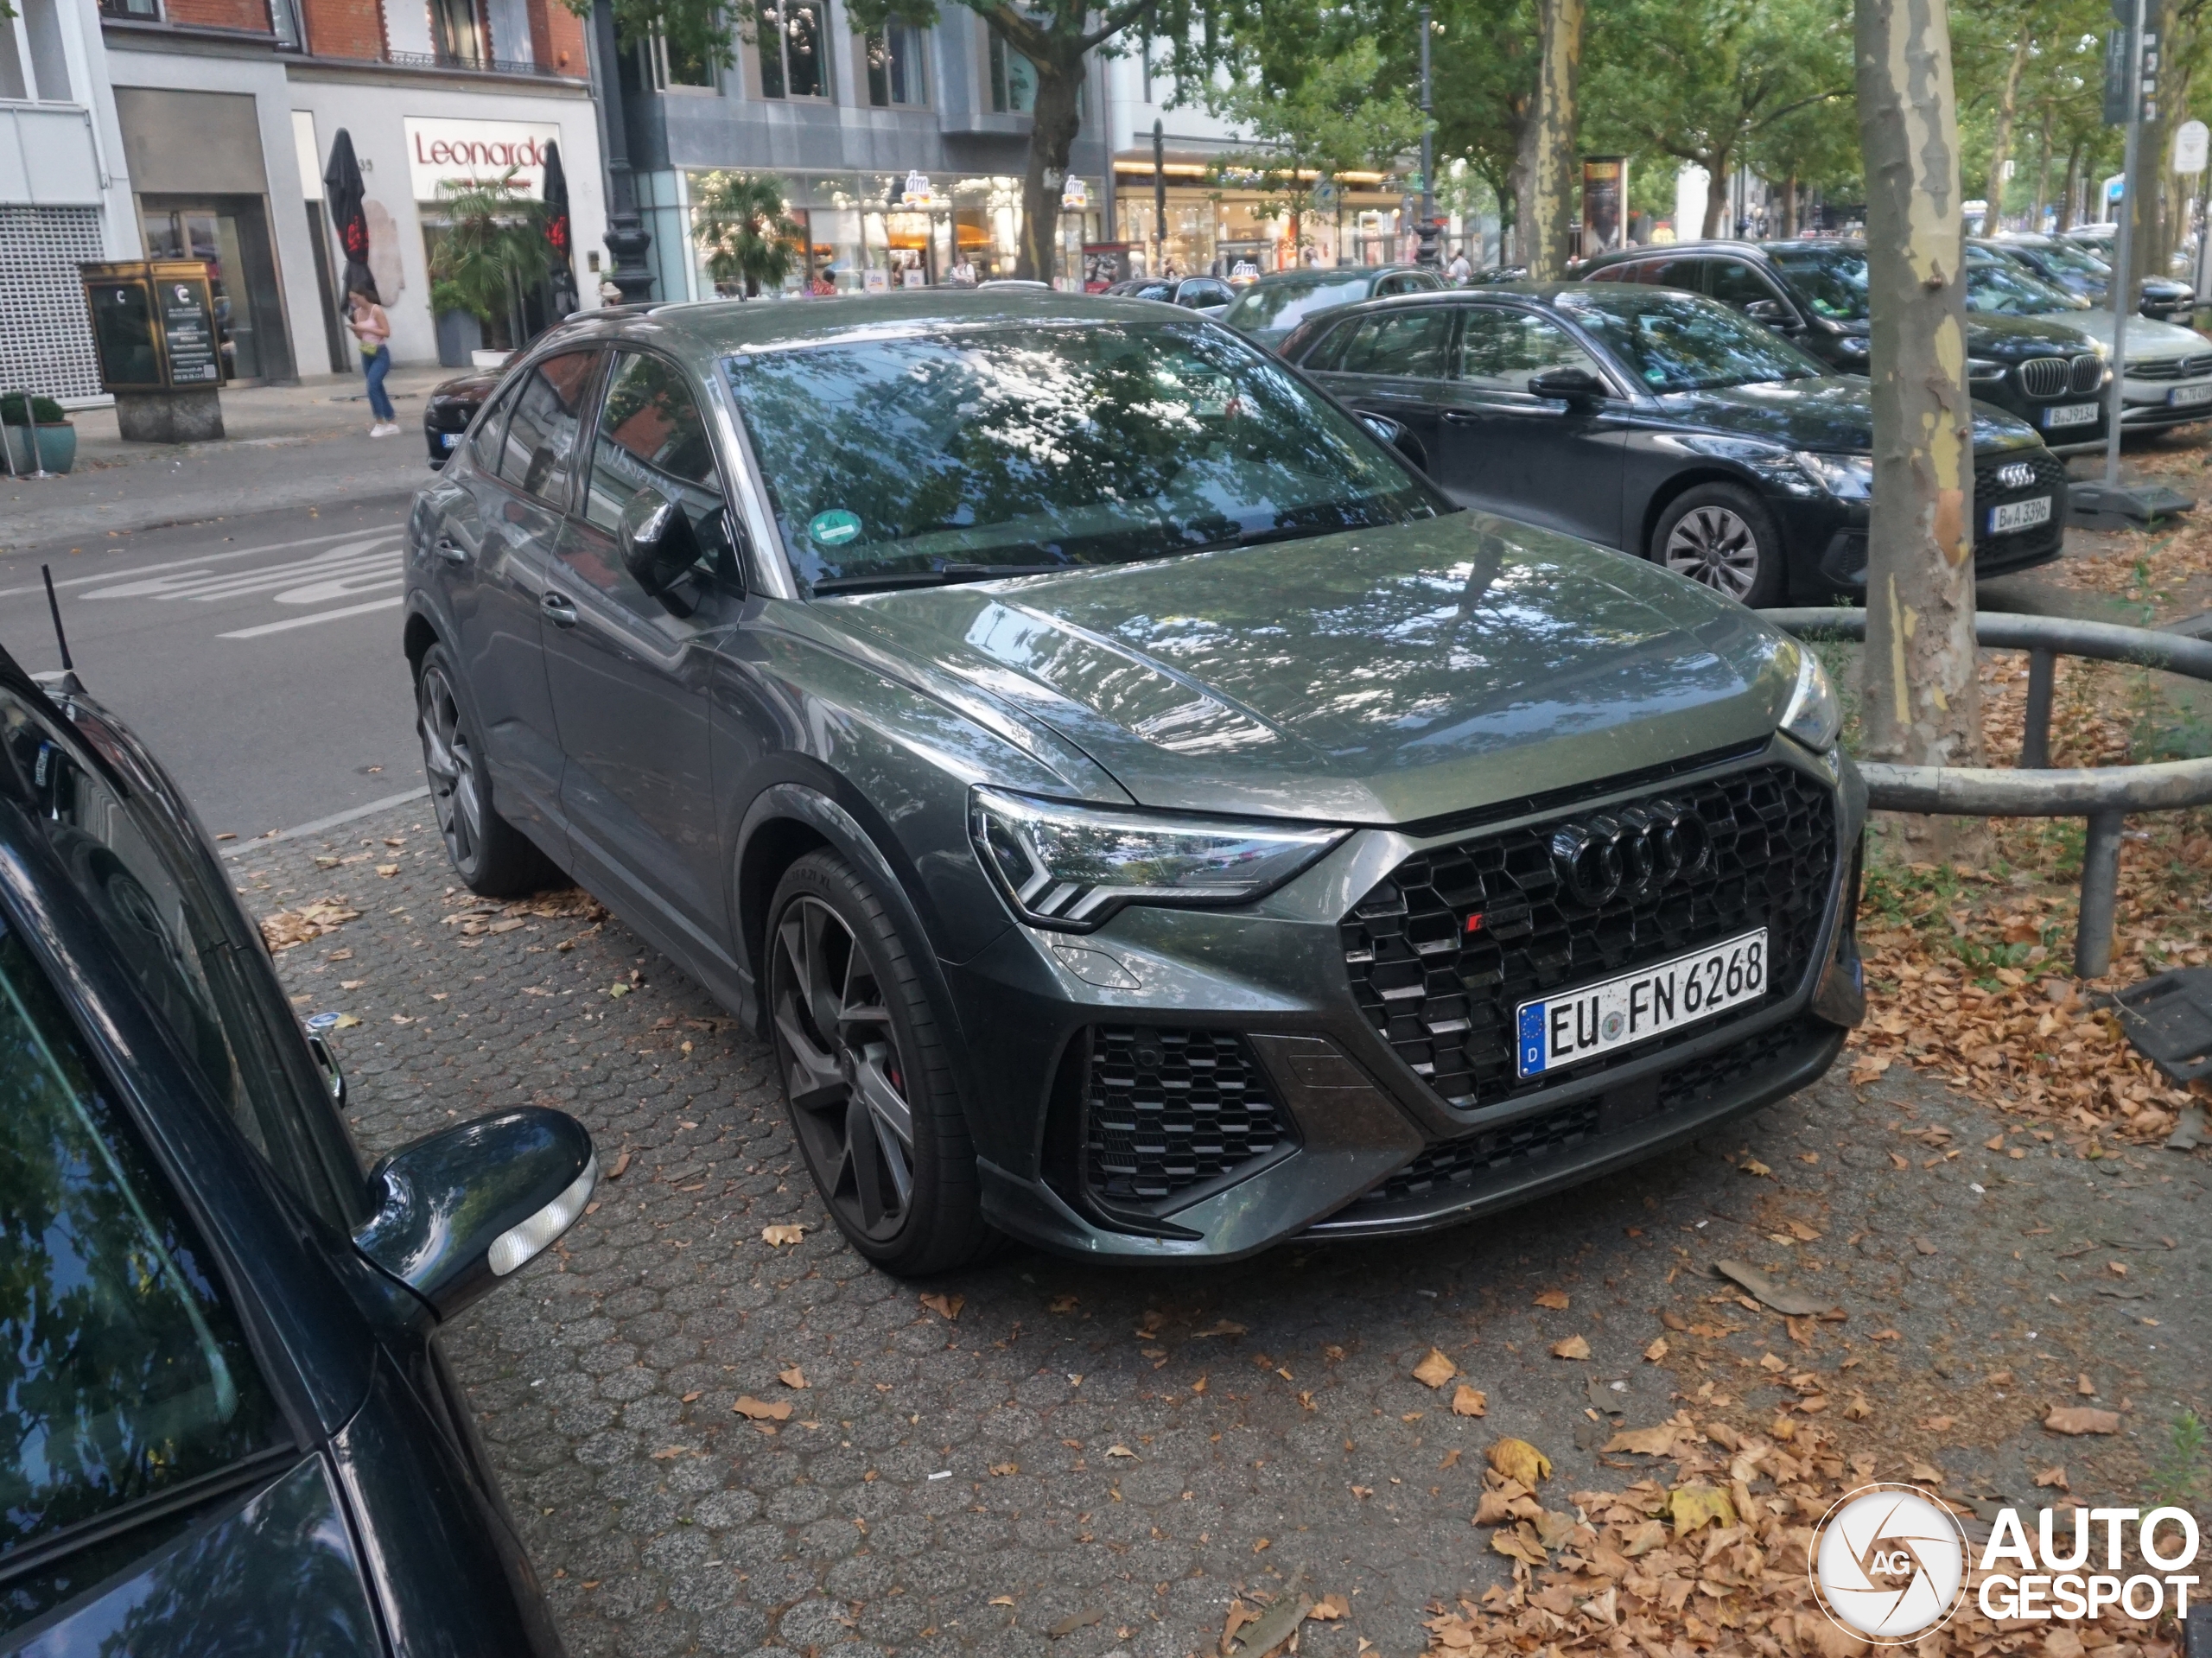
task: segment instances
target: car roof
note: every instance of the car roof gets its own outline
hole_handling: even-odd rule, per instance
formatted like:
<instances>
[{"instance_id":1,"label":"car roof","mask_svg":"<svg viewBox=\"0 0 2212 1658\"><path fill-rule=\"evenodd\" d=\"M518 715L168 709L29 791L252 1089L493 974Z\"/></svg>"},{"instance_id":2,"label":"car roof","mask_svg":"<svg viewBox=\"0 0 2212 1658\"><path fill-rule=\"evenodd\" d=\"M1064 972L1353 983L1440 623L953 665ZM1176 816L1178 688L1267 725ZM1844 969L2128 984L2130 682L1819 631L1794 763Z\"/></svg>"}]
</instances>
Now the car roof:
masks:
<instances>
[{"instance_id":1,"label":"car roof","mask_svg":"<svg viewBox=\"0 0 2212 1658\"><path fill-rule=\"evenodd\" d=\"M1294 283L1321 283L1352 276L1372 279L1392 274L1424 270L1429 268L1410 264L1400 263L1376 266L1312 267L1296 270L1264 273L1248 285L1246 291L1262 287L1283 285Z\"/></svg>"}]
</instances>

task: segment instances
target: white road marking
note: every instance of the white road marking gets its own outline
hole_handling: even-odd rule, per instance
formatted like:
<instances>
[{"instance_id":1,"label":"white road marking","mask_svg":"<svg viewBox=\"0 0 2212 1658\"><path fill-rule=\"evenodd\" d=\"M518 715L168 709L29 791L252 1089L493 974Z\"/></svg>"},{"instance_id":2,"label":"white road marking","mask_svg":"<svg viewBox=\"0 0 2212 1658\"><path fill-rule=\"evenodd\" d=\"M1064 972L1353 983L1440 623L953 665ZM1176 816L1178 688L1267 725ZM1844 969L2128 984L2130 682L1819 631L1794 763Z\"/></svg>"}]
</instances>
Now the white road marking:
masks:
<instances>
[{"instance_id":1,"label":"white road marking","mask_svg":"<svg viewBox=\"0 0 2212 1658\"><path fill-rule=\"evenodd\" d=\"M145 566L132 574L140 576L205 565L266 553L290 550L360 536L360 530L349 530L248 548L238 548L168 562ZM103 573L55 581L57 591L115 581L116 572ZM0 590L0 599L43 593L43 583ZM394 536L402 532L401 526L394 526L385 533Z\"/></svg>"},{"instance_id":2,"label":"white road marking","mask_svg":"<svg viewBox=\"0 0 2212 1658\"><path fill-rule=\"evenodd\" d=\"M429 797L428 787L419 787L378 799L336 814L223 848L219 855L226 861L239 858L270 844L319 833L400 805Z\"/></svg>"},{"instance_id":3,"label":"white road marking","mask_svg":"<svg viewBox=\"0 0 2212 1658\"><path fill-rule=\"evenodd\" d=\"M226 639L251 639L277 632L376 611L398 607L404 602L402 595L395 595L346 607L288 619L219 634L219 638Z\"/></svg>"},{"instance_id":4,"label":"white road marking","mask_svg":"<svg viewBox=\"0 0 2212 1658\"><path fill-rule=\"evenodd\" d=\"M203 569L181 569L149 578L128 581L81 594L84 600L148 599L213 601L296 585L303 578L330 578L372 569L398 578L402 553L388 533L349 543L309 556L252 570L211 574Z\"/></svg>"}]
</instances>

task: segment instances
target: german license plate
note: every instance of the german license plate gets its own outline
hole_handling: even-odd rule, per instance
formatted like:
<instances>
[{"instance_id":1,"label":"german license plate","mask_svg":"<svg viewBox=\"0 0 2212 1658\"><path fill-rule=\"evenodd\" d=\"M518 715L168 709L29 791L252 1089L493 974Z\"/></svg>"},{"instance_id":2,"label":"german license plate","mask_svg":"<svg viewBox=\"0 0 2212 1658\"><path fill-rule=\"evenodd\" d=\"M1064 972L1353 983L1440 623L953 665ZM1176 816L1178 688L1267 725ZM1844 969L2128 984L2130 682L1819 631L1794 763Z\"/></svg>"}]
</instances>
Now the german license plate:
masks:
<instances>
[{"instance_id":1,"label":"german license plate","mask_svg":"<svg viewBox=\"0 0 2212 1658\"><path fill-rule=\"evenodd\" d=\"M2091 403L2052 407L2044 411L2044 423L2047 429L2094 424L2098 420L2101 407L2099 403Z\"/></svg>"},{"instance_id":2,"label":"german license plate","mask_svg":"<svg viewBox=\"0 0 2212 1658\"><path fill-rule=\"evenodd\" d=\"M462 435L456 433L441 434L441 447L448 451L457 447Z\"/></svg>"},{"instance_id":3,"label":"german license plate","mask_svg":"<svg viewBox=\"0 0 2212 1658\"><path fill-rule=\"evenodd\" d=\"M1994 537L2048 522L2052 511L2052 497L2046 496L2022 501L2001 504L1992 507L1989 512L1987 533Z\"/></svg>"},{"instance_id":4,"label":"german license plate","mask_svg":"<svg viewBox=\"0 0 2212 1658\"><path fill-rule=\"evenodd\" d=\"M2200 405L2212 403L2212 380L2174 387L2169 391L2167 401L2170 406L2178 407Z\"/></svg>"},{"instance_id":5,"label":"german license plate","mask_svg":"<svg viewBox=\"0 0 2212 1658\"><path fill-rule=\"evenodd\" d=\"M1516 1016L1517 1070L1523 1078L1576 1064L1706 1019L1763 995L1767 987L1767 931L1760 928L1720 943L1610 980L1518 1005Z\"/></svg>"}]
</instances>

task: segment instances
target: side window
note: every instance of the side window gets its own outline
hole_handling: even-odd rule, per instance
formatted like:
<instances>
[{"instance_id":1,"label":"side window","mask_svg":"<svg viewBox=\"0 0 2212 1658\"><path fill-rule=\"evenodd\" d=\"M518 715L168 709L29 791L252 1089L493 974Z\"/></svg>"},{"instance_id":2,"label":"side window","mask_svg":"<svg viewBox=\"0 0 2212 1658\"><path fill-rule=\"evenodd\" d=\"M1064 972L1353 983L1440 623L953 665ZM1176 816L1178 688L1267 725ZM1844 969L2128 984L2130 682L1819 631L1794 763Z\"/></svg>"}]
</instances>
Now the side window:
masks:
<instances>
[{"instance_id":1,"label":"side window","mask_svg":"<svg viewBox=\"0 0 2212 1658\"><path fill-rule=\"evenodd\" d=\"M1738 308L1758 300L1779 300L1782 296L1760 272L1738 260L1713 261L1711 266L1711 296L1719 302Z\"/></svg>"},{"instance_id":2,"label":"side window","mask_svg":"<svg viewBox=\"0 0 2212 1658\"><path fill-rule=\"evenodd\" d=\"M1688 257L1675 257L1645 262L1640 268L1642 273L1638 280L1651 285L1696 293L1705 292L1700 266L1706 262Z\"/></svg>"},{"instance_id":3,"label":"side window","mask_svg":"<svg viewBox=\"0 0 2212 1658\"><path fill-rule=\"evenodd\" d=\"M556 355L537 365L518 394L505 432L499 472L502 480L556 505L566 505L571 457L597 352L587 350Z\"/></svg>"},{"instance_id":4,"label":"side window","mask_svg":"<svg viewBox=\"0 0 2212 1658\"><path fill-rule=\"evenodd\" d=\"M99 916L143 993L208 1090L295 1195L333 1225L349 1232L359 1217L359 1169L341 1128L321 1098L307 1108L297 1089L312 1083L289 1068L248 975L265 968L243 956L218 902L169 842L169 833L114 788L73 732L56 729L41 709L0 691L0 739L36 804L36 814L63 866Z\"/></svg>"},{"instance_id":5,"label":"side window","mask_svg":"<svg viewBox=\"0 0 2212 1658\"><path fill-rule=\"evenodd\" d=\"M1217 283L1208 282L1185 284L1179 302L1186 307L1199 308L1224 305L1233 297L1224 285Z\"/></svg>"},{"instance_id":6,"label":"side window","mask_svg":"<svg viewBox=\"0 0 2212 1658\"><path fill-rule=\"evenodd\" d=\"M1461 380L1484 389L1522 392L1533 374L1558 366L1580 366L1602 377L1602 370L1595 359L1556 324L1533 314L1501 308L1469 308L1464 325L1460 354Z\"/></svg>"},{"instance_id":7,"label":"side window","mask_svg":"<svg viewBox=\"0 0 2212 1658\"><path fill-rule=\"evenodd\" d=\"M1300 365L1311 372L1332 372L1335 370L1350 341L1360 330L1363 325L1359 321L1351 321L1322 331L1321 336L1302 359Z\"/></svg>"},{"instance_id":8,"label":"side window","mask_svg":"<svg viewBox=\"0 0 2212 1658\"><path fill-rule=\"evenodd\" d=\"M488 476L497 476L499 468L500 448L504 430L513 405L517 386L511 384L499 391L493 406L480 420L471 443L471 455L477 469Z\"/></svg>"},{"instance_id":9,"label":"side window","mask_svg":"<svg viewBox=\"0 0 2212 1658\"><path fill-rule=\"evenodd\" d=\"M7 1294L0 1298L0 1340L8 1356L9 1431L0 1436L0 1558L169 1491L279 1442L284 1429L202 1239L80 1040L69 1013L25 944L3 920L0 926L0 1234L8 1239ZM0 1628L16 1628L79 1588L65 1568L14 1579L0 1601Z\"/></svg>"},{"instance_id":10,"label":"side window","mask_svg":"<svg viewBox=\"0 0 2212 1658\"><path fill-rule=\"evenodd\" d=\"M710 573L721 568L732 552L728 518L711 435L692 390L669 360L650 353L623 352L614 359L593 446L585 511L588 521L611 535L618 529L624 507L640 489L650 487L682 505L698 537L703 568Z\"/></svg>"},{"instance_id":11,"label":"side window","mask_svg":"<svg viewBox=\"0 0 2212 1658\"><path fill-rule=\"evenodd\" d=\"M1346 346L1338 372L1382 376L1441 379L1448 376L1448 347L1452 321L1451 310L1443 305L1425 307L1360 319L1358 331Z\"/></svg>"},{"instance_id":12,"label":"side window","mask_svg":"<svg viewBox=\"0 0 2212 1658\"><path fill-rule=\"evenodd\" d=\"M1379 279L1374 291L1376 297L1389 297L1411 291L1411 283L1406 276L1400 275L1394 275Z\"/></svg>"}]
</instances>

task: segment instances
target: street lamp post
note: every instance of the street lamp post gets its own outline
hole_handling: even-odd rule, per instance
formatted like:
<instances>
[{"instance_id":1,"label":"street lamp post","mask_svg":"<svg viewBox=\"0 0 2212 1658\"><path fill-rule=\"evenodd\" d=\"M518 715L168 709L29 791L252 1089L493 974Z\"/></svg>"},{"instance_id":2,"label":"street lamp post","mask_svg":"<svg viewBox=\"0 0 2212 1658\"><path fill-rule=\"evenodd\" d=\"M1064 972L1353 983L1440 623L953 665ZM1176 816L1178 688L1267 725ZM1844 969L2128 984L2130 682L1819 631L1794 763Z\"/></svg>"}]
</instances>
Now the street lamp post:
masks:
<instances>
[{"instance_id":1,"label":"street lamp post","mask_svg":"<svg viewBox=\"0 0 2212 1658\"><path fill-rule=\"evenodd\" d=\"M611 0L594 0L592 16L594 29L593 47L606 134L604 149L608 203L608 226L604 240L615 262L608 279L620 290L625 303L642 303L652 298L653 273L644 259L652 238L643 228L636 207L634 181L627 154L627 134L619 66L617 35Z\"/></svg>"},{"instance_id":2,"label":"street lamp post","mask_svg":"<svg viewBox=\"0 0 2212 1658\"><path fill-rule=\"evenodd\" d=\"M1153 156L1154 170L1154 196L1155 220L1151 276L1157 277L1165 274L1165 255L1166 200L1164 167L1164 130L1161 120L1156 118L1153 130Z\"/></svg>"},{"instance_id":3,"label":"street lamp post","mask_svg":"<svg viewBox=\"0 0 2212 1658\"><path fill-rule=\"evenodd\" d=\"M1434 206L1432 117L1433 110L1431 60L1431 8L1424 4L1420 10L1420 33L1421 109L1423 119L1421 156L1421 225L1425 232L1429 232L1434 218ZM1429 245L1429 236L1424 235L1424 246Z\"/></svg>"}]
</instances>

